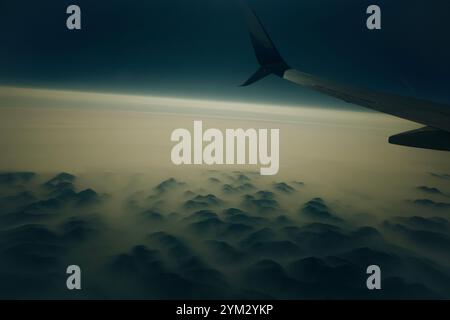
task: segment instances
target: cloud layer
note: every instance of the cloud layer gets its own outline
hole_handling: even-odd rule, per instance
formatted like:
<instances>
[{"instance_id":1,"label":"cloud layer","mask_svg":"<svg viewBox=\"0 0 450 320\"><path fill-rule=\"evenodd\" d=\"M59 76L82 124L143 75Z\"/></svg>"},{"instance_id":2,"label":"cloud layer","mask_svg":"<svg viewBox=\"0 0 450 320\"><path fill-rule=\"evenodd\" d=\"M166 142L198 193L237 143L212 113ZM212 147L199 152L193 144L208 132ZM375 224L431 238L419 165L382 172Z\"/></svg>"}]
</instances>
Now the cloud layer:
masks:
<instances>
[{"instance_id":1,"label":"cloud layer","mask_svg":"<svg viewBox=\"0 0 450 320\"><path fill-rule=\"evenodd\" d=\"M99 176L78 177L64 172L50 177L33 173L0 173L0 298L133 298L166 299L207 298L275 298L279 299L346 298L369 299L392 298L450 298L450 258L448 254L450 243L450 229L445 194L430 186L416 188L419 194L442 198L436 200L426 199L401 199L405 205L417 206L428 210L424 215L369 217L363 219L346 204L327 199L326 195L306 196L309 184L297 181L272 181L251 172L233 172L205 171L196 183L170 177L152 186L133 184L133 176L120 180L116 192L107 194L87 184L103 185ZM81 265L83 291L71 292L65 288L65 269L72 264ZM366 288L366 268L374 263L382 269L382 291L371 291Z\"/></svg>"}]
</instances>

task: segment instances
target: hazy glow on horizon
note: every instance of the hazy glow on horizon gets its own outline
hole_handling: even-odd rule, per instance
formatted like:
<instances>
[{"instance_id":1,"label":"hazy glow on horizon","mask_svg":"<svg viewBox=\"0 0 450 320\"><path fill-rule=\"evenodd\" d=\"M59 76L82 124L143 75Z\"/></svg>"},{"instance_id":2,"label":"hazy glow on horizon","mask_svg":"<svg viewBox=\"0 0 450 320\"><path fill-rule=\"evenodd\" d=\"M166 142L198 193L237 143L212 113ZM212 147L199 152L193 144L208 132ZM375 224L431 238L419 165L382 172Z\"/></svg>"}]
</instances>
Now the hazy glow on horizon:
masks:
<instances>
[{"instance_id":1,"label":"hazy glow on horizon","mask_svg":"<svg viewBox=\"0 0 450 320\"><path fill-rule=\"evenodd\" d=\"M173 144L170 140L171 132L179 127L192 130L193 120L203 120L205 128L217 128L221 130L228 128L280 128L280 173L275 178L290 176L297 172L304 176L324 175L329 179L360 181L362 186L371 180L387 179L391 175L403 176L400 180L431 171L445 172L449 170L449 153L394 146L387 143L389 135L416 128L417 124L379 113L302 107L268 105L161 97L153 97L20 88L0 87L0 170L28 170L44 172L59 171L83 172L88 171L152 172L156 175L166 176L179 172L210 168L203 166L174 166L169 158ZM211 167L222 170L257 170L253 166Z\"/></svg>"},{"instance_id":2,"label":"hazy glow on horizon","mask_svg":"<svg viewBox=\"0 0 450 320\"><path fill-rule=\"evenodd\" d=\"M0 107L15 108L31 107L60 108L75 108L79 109L92 108L102 108L114 110L148 112L166 114L190 115L194 113L206 116L219 116L223 118L230 118L264 120L290 122L332 123L333 125L340 124L359 123L364 126L370 123L383 127L392 126L411 127L411 122L393 117L380 113L374 113L367 109L361 108L360 112L345 110L339 110L299 105L281 105L195 99L187 99L171 97L130 95L59 90L10 87L0 87L0 96L1 100Z\"/></svg>"}]
</instances>

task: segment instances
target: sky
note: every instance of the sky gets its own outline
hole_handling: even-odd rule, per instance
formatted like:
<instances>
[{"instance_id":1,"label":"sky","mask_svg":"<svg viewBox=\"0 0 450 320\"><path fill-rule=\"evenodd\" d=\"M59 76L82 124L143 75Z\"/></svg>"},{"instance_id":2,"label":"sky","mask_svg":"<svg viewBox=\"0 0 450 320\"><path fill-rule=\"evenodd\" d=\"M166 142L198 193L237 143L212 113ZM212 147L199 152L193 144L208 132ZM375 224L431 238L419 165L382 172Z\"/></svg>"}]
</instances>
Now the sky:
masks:
<instances>
[{"instance_id":1,"label":"sky","mask_svg":"<svg viewBox=\"0 0 450 320\"><path fill-rule=\"evenodd\" d=\"M234 1L226 0L108 0L53 0L27 1L0 1L0 258L0 298L270 298L289 299L312 298L450 298L450 220L450 168L449 153L388 144L387 137L421 126L383 113L353 112L363 110L271 76L247 88L238 87L258 68L242 14ZM382 31L367 31L365 10L375 0L249 0L289 66L340 83L450 103L450 46L448 42L449 0L416 0L376 1L382 8ZM178 128L192 129L194 120L204 120L204 128L280 128L280 170L276 176L259 176L259 166L175 166L171 160L171 133ZM65 289L68 264L81 265L84 289L76 293ZM379 265L383 273L382 291L366 290L366 267L373 264ZM82 31L66 30L66 6L76 3L82 9Z\"/></svg>"},{"instance_id":2,"label":"sky","mask_svg":"<svg viewBox=\"0 0 450 320\"><path fill-rule=\"evenodd\" d=\"M0 84L5 85L58 89L124 93L223 100L316 105L349 108L346 104L272 77L247 88L238 87L258 68L249 39L244 19L235 1L219 0L85 1L42 0L38 1L1 1L0 6L0 37L2 41L0 53ZM352 0L345 1L323 0L277 0L248 1L257 12L287 63L296 69L332 80L353 85L449 103L450 45L448 41L448 20L450 4L447 0L425 1L378 1ZM66 7L71 4L80 5L82 13L82 31L69 31L66 27ZM370 31L366 29L366 8L375 2L382 9L382 30Z\"/></svg>"}]
</instances>

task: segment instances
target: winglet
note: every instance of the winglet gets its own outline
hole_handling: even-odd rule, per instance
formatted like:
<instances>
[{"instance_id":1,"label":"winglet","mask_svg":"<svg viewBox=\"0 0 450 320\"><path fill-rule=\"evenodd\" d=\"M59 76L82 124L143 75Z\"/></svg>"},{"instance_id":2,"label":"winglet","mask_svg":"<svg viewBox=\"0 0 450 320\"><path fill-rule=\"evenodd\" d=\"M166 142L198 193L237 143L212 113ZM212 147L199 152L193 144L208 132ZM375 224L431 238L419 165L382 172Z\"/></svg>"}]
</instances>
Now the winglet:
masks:
<instances>
[{"instance_id":1,"label":"winglet","mask_svg":"<svg viewBox=\"0 0 450 320\"><path fill-rule=\"evenodd\" d=\"M264 78L273 73L268 69L267 69L264 67L260 67L246 82L241 85L242 87L251 85L252 84Z\"/></svg>"},{"instance_id":2,"label":"winglet","mask_svg":"<svg viewBox=\"0 0 450 320\"><path fill-rule=\"evenodd\" d=\"M253 45L256 57L261 67L252 76L241 86L247 86L271 74L274 74L282 77L285 71L291 68L285 63L285 62L279 53L270 37L256 14L244 1L240 1L250 33L250 37Z\"/></svg>"}]
</instances>

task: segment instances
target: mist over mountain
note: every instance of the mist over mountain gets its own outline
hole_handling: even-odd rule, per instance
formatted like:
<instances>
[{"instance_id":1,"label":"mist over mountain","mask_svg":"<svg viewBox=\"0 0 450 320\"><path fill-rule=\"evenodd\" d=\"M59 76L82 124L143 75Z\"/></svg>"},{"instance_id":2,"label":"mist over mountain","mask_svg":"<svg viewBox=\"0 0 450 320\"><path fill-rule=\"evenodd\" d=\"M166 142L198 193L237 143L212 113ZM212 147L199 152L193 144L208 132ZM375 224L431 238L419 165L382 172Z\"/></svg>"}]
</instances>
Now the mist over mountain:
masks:
<instances>
[{"instance_id":1,"label":"mist over mountain","mask_svg":"<svg viewBox=\"0 0 450 320\"><path fill-rule=\"evenodd\" d=\"M450 241L448 211L434 206L423 216L391 216L384 213L361 222L346 203L337 202L332 194L320 194L313 198L307 195L309 183L299 185L292 181L275 182L252 172L202 171L201 177L187 180L171 177L159 182L147 175L85 174L79 176L66 173L46 174L11 172L0 174L0 225L0 277L2 298L119 298L176 299L201 298L205 299L246 298L306 299L343 298L369 299L450 298L450 281L448 248ZM65 290L66 266L78 264L82 270L83 290L78 292ZM369 291L366 287L366 267L373 264L381 266L383 291ZM235 191L231 193L224 190L223 185L231 185ZM238 188L249 183L255 187L251 190ZM285 206L286 198L290 198L296 206ZM97 184L95 189L86 187L91 183ZM209 193L198 191L200 186ZM369 200L366 205L376 204Z\"/></svg>"}]
</instances>

